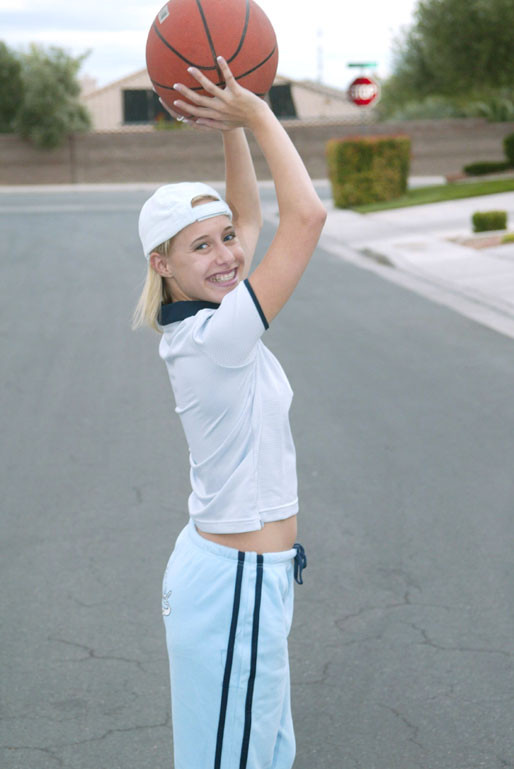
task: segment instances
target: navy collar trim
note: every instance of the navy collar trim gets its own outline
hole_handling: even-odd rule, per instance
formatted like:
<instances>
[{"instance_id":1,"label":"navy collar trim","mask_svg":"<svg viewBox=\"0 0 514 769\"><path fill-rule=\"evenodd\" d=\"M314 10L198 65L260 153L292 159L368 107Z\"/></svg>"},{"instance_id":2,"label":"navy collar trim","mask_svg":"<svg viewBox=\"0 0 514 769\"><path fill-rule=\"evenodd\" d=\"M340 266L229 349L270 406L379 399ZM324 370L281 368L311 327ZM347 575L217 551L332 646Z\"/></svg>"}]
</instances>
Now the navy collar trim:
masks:
<instances>
[{"instance_id":1,"label":"navy collar trim","mask_svg":"<svg viewBox=\"0 0 514 769\"><path fill-rule=\"evenodd\" d=\"M194 315L202 309L215 309L219 308L220 304L202 300L186 300L161 305L160 312L158 320L159 324L163 326L174 322L181 321L189 317Z\"/></svg>"},{"instance_id":2,"label":"navy collar trim","mask_svg":"<svg viewBox=\"0 0 514 769\"><path fill-rule=\"evenodd\" d=\"M165 304L161 304L160 312L158 318L158 323L162 326L183 320L194 315L203 309L218 309L221 304L202 300L182 300L184 301L173 302ZM243 281L253 301L261 319L265 329L270 327L258 300L248 279L247 278Z\"/></svg>"}]
</instances>

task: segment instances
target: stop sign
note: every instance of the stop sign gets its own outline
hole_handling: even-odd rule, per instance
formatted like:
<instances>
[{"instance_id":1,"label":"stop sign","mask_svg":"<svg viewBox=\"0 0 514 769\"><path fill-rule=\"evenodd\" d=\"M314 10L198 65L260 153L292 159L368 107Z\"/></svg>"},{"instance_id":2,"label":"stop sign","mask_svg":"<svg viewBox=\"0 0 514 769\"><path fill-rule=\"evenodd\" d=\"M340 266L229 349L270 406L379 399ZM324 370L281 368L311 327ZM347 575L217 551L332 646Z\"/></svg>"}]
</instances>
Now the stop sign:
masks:
<instances>
[{"instance_id":1,"label":"stop sign","mask_svg":"<svg viewBox=\"0 0 514 769\"><path fill-rule=\"evenodd\" d=\"M366 76L361 76L354 79L352 83L350 84L348 93L351 101L358 106L367 106L378 99L380 92L379 84L372 79Z\"/></svg>"}]
</instances>

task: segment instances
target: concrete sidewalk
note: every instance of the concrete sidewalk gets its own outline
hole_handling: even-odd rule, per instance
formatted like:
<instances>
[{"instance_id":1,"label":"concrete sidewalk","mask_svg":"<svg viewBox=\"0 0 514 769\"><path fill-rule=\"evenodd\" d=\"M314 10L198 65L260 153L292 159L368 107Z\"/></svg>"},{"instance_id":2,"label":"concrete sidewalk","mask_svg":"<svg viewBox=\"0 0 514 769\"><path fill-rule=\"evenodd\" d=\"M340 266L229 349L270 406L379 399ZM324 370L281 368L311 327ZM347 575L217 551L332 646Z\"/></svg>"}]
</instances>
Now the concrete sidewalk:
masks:
<instances>
[{"instance_id":1,"label":"concrete sidewalk","mask_svg":"<svg viewBox=\"0 0 514 769\"><path fill-rule=\"evenodd\" d=\"M374 269L385 277L404 284L501 332L514 337L514 243L479 249L464 246L449 240L453 238L472 235L471 216L475 211L507 210L508 232L514 229L514 192L508 192L453 201L395 209L383 212L363 214L335 208L330 200L323 200L329 212L320 246L364 267L366 261L375 263ZM409 179L409 186L417 186L445 181L437 177Z\"/></svg>"}]
</instances>

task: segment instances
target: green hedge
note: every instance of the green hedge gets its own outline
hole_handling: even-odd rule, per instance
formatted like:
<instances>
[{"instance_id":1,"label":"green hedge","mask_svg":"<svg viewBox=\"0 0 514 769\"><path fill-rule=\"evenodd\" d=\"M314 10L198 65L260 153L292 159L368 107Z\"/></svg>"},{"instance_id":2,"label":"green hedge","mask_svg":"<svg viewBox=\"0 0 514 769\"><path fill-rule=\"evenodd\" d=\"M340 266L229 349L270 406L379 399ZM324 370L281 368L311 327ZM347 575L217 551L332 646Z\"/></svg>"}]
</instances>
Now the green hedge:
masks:
<instances>
[{"instance_id":1,"label":"green hedge","mask_svg":"<svg viewBox=\"0 0 514 769\"><path fill-rule=\"evenodd\" d=\"M473 231L476 232L480 232L506 229L507 225L507 216L506 212L497 210L498 211L476 212L472 215Z\"/></svg>"},{"instance_id":2,"label":"green hedge","mask_svg":"<svg viewBox=\"0 0 514 769\"><path fill-rule=\"evenodd\" d=\"M504 152L509 162L510 166L514 166L514 132L504 137L503 144L504 148Z\"/></svg>"},{"instance_id":3,"label":"green hedge","mask_svg":"<svg viewBox=\"0 0 514 769\"><path fill-rule=\"evenodd\" d=\"M462 170L465 173L471 175L478 175L492 173L499 171L507 170L512 167L514 167L514 132L504 137L503 141L504 153L507 159L506 161L500 162L488 161L478 162L464 166Z\"/></svg>"},{"instance_id":4,"label":"green hedge","mask_svg":"<svg viewBox=\"0 0 514 769\"><path fill-rule=\"evenodd\" d=\"M326 144L326 154L329 178L331 182L334 203L336 207L344 208L357 205L394 199L403 195L407 189L410 160L411 141L408 135L377 135L373 136L352 136L339 139L331 139Z\"/></svg>"},{"instance_id":5,"label":"green hedge","mask_svg":"<svg viewBox=\"0 0 514 769\"><path fill-rule=\"evenodd\" d=\"M463 169L464 173L471 175L479 175L492 173L499 171L507 170L512 165L508 162L504 162L484 161L482 162L478 162L464 166Z\"/></svg>"}]
</instances>

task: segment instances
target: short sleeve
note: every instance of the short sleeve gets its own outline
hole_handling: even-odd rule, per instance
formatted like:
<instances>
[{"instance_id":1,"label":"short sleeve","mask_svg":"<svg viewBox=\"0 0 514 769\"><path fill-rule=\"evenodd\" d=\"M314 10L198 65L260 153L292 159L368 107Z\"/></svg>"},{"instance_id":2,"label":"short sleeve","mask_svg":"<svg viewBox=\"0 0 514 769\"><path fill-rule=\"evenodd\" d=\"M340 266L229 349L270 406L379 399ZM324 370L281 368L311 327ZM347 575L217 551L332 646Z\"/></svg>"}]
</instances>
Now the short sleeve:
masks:
<instances>
[{"instance_id":1,"label":"short sleeve","mask_svg":"<svg viewBox=\"0 0 514 769\"><path fill-rule=\"evenodd\" d=\"M235 289L224 296L218 308L204 319L193 332L193 340L198 345L219 365L233 367L244 365L253 358L253 353L258 341L269 325L251 285L246 278Z\"/></svg>"}]
</instances>

